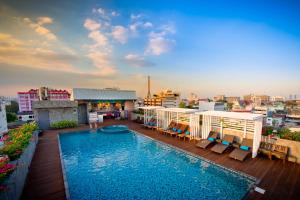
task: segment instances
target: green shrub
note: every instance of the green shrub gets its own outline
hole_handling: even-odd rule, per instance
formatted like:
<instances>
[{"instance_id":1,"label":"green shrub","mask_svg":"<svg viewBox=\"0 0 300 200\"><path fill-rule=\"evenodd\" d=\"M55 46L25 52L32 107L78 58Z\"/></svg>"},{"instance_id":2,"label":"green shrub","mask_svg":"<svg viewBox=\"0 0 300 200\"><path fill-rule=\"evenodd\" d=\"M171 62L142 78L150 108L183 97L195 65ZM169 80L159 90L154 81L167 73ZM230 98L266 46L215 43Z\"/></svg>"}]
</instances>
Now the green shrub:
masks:
<instances>
[{"instance_id":1,"label":"green shrub","mask_svg":"<svg viewBox=\"0 0 300 200\"><path fill-rule=\"evenodd\" d=\"M64 120L56 122L55 122L50 125L51 128L56 129L70 128L77 127L77 123L76 121L68 120Z\"/></svg>"},{"instance_id":2,"label":"green shrub","mask_svg":"<svg viewBox=\"0 0 300 200\"><path fill-rule=\"evenodd\" d=\"M293 132L286 128L281 128L283 129L278 130L278 136L283 139L298 141L300 141L300 132Z\"/></svg>"},{"instance_id":3,"label":"green shrub","mask_svg":"<svg viewBox=\"0 0 300 200\"><path fill-rule=\"evenodd\" d=\"M34 122L32 123L28 123L23 125L19 128L8 131L8 135L4 136L4 145L2 149L0 150L0 154L8 155L9 159L13 160L17 159L28 145L32 136L33 132L38 129L38 125Z\"/></svg>"}]
</instances>

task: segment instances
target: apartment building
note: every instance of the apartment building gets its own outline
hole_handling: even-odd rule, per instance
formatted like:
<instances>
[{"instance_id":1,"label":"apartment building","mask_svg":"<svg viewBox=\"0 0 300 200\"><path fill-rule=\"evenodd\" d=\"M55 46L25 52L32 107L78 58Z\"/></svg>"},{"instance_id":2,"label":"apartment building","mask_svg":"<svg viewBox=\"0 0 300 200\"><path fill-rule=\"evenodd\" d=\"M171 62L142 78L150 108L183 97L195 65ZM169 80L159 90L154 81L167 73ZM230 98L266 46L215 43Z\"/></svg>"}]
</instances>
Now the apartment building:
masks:
<instances>
[{"instance_id":1,"label":"apartment building","mask_svg":"<svg viewBox=\"0 0 300 200\"><path fill-rule=\"evenodd\" d=\"M242 98L246 101L251 101L253 102L255 106L261 106L262 104L266 104L270 102L270 96L266 95L262 95L248 94L250 95L246 95Z\"/></svg>"},{"instance_id":2,"label":"apartment building","mask_svg":"<svg viewBox=\"0 0 300 200\"><path fill-rule=\"evenodd\" d=\"M17 96L19 107L19 112L25 112L32 111L32 105L34 101L39 101L39 93L38 89L32 89L26 92L18 92Z\"/></svg>"},{"instance_id":3,"label":"apartment building","mask_svg":"<svg viewBox=\"0 0 300 200\"><path fill-rule=\"evenodd\" d=\"M56 101L56 100L60 101L64 101L69 100L71 95L68 91L64 90L51 89L46 87L42 87L39 89L30 89L29 91L25 92L18 92L18 97L17 97L19 105L19 112L21 113L28 112L32 112L32 105L34 101L45 100Z\"/></svg>"}]
</instances>

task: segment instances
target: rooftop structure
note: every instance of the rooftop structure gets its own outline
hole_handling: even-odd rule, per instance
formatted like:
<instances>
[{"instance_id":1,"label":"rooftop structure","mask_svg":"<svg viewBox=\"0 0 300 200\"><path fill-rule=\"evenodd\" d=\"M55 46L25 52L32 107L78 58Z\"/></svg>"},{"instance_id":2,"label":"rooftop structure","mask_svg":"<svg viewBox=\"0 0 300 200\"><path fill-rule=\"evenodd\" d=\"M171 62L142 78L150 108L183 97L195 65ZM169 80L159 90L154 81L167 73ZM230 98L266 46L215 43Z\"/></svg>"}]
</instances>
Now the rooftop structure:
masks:
<instances>
[{"instance_id":1,"label":"rooftop structure","mask_svg":"<svg viewBox=\"0 0 300 200\"><path fill-rule=\"evenodd\" d=\"M121 90L116 88L100 89L75 88L74 88L72 95L72 99L78 102L78 108L79 118L78 120L80 124L84 124L88 122L88 113L93 112L106 115L109 114L111 116L112 112L121 111L124 118L128 118L128 111L132 111L134 108L134 103L137 99L135 91L131 90Z\"/></svg>"},{"instance_id":2,"label":"rooftop structure","mask_svg":"<svg viewBox=\"0 0 300 200\"><path fill-rule=\"evenodd\" d=\"M258 114L246 113L229 112L219 111L207 111L203 112L199 112L195 113L195 114L200 116L200 121L202 117L201 138L207 138L210 132L210 131L214 130L220 133L221 138L226 134L234 135L239 142L241 142L243 138L253 139L253 144L252 157L256 157L261 139L262 128L263 122L263 115ZM194 135L195 138L198 135ZM192 134L198 134L197 133Z\"/></svg>"},{"instance_id":3,"label":"rooftop structure","mask_svg":"<svg viewBox=\"0 0 300 200\"><path fill-rule=\"evenodd\" d=\"M72 99L75 100L135 100L137 99L136 94L136 92L132 90L128 90L110 89L96 89L78 88L74 88L73 90Z\"/></svg>"}]
</instances>

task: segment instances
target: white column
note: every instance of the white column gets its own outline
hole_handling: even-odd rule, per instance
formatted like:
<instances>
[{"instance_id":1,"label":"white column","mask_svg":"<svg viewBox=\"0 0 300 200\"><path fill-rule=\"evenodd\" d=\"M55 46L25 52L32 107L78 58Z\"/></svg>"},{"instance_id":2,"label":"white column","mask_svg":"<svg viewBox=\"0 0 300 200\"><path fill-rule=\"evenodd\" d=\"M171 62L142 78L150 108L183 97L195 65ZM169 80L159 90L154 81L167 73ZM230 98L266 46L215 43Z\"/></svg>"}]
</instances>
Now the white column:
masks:
<instances>
[{"instance_id":1,"label":"white column","mask_svg":"<svg viewBox=\"0 0 300 200\"><path fill-rule=\"evenodd\" d=\"M220 119L221 123L220 124L220 137L223 138L223 120L225 119L221 118Z\"/></svg>"},{"instance_id":2,"label":"white column","mask_svg":"<svg viewBox=\"0 0 300 200\"><path fill-rule=\"evenodd\" d=\"M253 145L252 158L255 158L257 155L257 151L258 151L261 140L262 124L262 119L259 119L254 121L254 130Z\"/></svg>"}]
</instances>

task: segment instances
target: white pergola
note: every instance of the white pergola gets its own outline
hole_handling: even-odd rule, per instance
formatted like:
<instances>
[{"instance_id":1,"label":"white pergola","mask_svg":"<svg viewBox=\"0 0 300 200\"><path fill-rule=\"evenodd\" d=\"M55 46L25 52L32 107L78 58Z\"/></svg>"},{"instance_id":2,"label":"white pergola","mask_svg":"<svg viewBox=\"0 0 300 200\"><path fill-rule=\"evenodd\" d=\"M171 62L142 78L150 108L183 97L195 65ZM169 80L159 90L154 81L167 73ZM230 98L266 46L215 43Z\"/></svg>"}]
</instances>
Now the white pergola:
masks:
<instances>
[{"instance_id":1,"label":"white pergola","mask_svg":"<svg viewBox=\"0 0 300 200\"><path fill-rule=\"evenodd\" d=\"M161 109L165 107L159 106L145 106L143 107L138 107L138 109L142 109L144 112L144 124L148 123L151 119L152 118L158 119L157 118L157 109Z\"/></svg>"},{"instance_id":2,"label":"white pergola","mask_svg":"<svg viewBox=\"0 0 300 200\"><path fill-rule=\"evenodd\" d=\"M194 120L193 122L194 117L193 114L194 113L198 111L194 109L178 108L165 108L161 109L157 109L157 127L160 128L166 129L172 121L176 122L177 123L182 123L186 124L190 126L191 127L189 128L193 127ZM191 135L193 130L191 129L190 128Z\"/></svg>"},{"instance_id":3,"label":"white pergola","mask_svg":"<svg viewBox=\"0 0 300 200\"><path fill-rule=\"evenodd\" d=\"M263 119L263 115L259 114L245 113L234 112L216 111L207 111L203 112L198 112L194 114L199 116L199 120L202 119L201 136L203 139L207 138L211 130L215 129L219 130L221 139L225 131L234 133L238 133L243 138L249 138L253 139L252 158L256 157L259 146L260 145L262 129Z\"/></svg>"}]
</instances>

